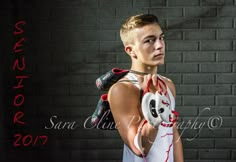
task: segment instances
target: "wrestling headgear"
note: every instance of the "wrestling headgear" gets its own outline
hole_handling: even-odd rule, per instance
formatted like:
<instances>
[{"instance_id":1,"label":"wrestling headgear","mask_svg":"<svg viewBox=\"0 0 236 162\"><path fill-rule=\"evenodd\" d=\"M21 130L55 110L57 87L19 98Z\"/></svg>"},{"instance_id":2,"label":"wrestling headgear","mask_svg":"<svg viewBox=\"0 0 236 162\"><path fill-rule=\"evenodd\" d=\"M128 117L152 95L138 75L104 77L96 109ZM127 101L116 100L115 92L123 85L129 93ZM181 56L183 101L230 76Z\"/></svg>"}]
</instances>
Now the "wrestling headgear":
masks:
<instances>
[{"instance_id":1,"label":"wrestling headgear","mask_svg":"<svg viewBox=\"0 0 236 162\"><path fill-rule=\"evenodd\" d=\"M156 128L164 121L166 124L163 123L163 126L169 126L167 127L173 126L173 124L176 120L177 119L173 120L173 115L178 116L178 113L174 111L171 111L170 102L169 98L167 97L166 96L167 92L167 88L165 82L159 78L157 78L157 81L158 91L155 92L155 94L150 92L149 89L149 87L152 81L152 79L151 79L148 81L146 91L145 89L144 94L142 100L142 110L144 117L148 122L150 124L154 127ZM161 86L160 82L163 85ZM164 88L162 87L163 86L164 86ZM165 93L164 91L165 88Z\"/></svg>"}]
</instances>

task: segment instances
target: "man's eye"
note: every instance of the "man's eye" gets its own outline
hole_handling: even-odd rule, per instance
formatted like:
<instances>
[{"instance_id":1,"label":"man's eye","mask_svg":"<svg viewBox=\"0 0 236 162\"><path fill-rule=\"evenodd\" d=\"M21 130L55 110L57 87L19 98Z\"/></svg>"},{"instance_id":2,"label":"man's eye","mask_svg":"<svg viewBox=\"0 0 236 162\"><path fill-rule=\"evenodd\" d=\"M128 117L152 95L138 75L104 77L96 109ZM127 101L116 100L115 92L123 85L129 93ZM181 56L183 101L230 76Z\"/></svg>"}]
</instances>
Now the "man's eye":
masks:
<instances>
[{"instance_id":1,"label":"man's eye","mask_svg":"<svg viewBox=\"0 0 236 162\"><path fill-rule=\"evenodd\" d=\"M159 40L164 40L165 38L166 37L163 36L159 37Z\"/></svg>"},{"instance_id":2,"label":"man's eye","mask_svg":"<svg viewBox=\"0 0 236 162\"><path fill-rule=\"evenodd\" d=\"M146 43L154 43L155 41L154 37L153 39L149 39L144 42Z\"/></svg>"}]
</instances>

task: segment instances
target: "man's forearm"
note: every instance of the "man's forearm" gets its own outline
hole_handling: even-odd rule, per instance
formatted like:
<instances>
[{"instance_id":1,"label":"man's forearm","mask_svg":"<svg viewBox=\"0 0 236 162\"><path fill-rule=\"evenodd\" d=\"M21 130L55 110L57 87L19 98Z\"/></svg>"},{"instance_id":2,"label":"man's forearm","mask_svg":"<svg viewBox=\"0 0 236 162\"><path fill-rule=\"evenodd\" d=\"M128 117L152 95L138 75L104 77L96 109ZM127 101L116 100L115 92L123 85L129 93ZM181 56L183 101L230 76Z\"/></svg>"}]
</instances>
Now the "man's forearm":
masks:
<instances>
[{"instance_id":1,"label":"man's forearm","mask_svg":"<svg viewBox=\"0 0 236 162\"><path fill-rule=\"evenodd\" d=\"M174 133L173 143L174 147L174 162L184 162L183 149L181 138L179 135L178 131L175 125L173 129Z\"/></svg>"}]
</instances>

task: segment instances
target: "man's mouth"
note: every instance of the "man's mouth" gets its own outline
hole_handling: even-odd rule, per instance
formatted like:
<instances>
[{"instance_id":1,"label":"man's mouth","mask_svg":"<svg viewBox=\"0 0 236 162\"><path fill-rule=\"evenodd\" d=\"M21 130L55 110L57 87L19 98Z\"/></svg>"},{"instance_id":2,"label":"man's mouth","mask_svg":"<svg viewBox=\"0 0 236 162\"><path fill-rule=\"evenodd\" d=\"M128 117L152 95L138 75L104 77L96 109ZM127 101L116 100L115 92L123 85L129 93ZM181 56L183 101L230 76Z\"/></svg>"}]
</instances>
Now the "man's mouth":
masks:
<instances>
[{"instance_id":1,"label":"man's mouth","mask_svg":"<svg viewBox=\"0 0 236 162\"><path fill-rule=\"evenodd\" d=\"M159 54L154 55L154 58L162 56L164 56L164 54L163 53L159 53Z\"/></svg>"}]
</instances>

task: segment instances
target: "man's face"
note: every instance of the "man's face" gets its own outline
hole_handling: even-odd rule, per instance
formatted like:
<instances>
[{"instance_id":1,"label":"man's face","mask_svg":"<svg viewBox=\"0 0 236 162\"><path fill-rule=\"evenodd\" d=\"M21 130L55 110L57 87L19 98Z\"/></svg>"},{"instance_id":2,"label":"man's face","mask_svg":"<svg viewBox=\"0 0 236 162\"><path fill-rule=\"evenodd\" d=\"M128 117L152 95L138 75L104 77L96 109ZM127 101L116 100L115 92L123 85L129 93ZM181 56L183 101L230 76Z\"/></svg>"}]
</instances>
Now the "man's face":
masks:
<instances>
[{"instance_id":1,"label":"man's face","mask_svg":"<svg viewBox=\"0 0 236 162\"><path fill-rule=\"evenodd\" d=\"M134 29L133 34L134 32L134 41L132 51L137 57L137 60L140 62L138 63L144 64L150 66L155 66L164 64L165 49L164 34L161 29L161 27L157 24L149 24L149 25L142 26L144 27Z\"/></svg>"}]
</instances>

